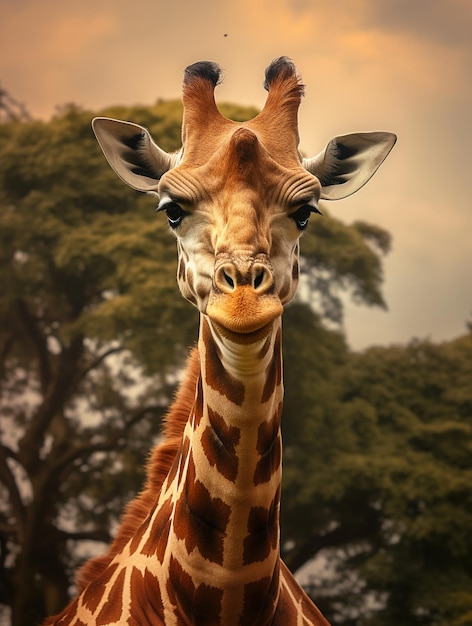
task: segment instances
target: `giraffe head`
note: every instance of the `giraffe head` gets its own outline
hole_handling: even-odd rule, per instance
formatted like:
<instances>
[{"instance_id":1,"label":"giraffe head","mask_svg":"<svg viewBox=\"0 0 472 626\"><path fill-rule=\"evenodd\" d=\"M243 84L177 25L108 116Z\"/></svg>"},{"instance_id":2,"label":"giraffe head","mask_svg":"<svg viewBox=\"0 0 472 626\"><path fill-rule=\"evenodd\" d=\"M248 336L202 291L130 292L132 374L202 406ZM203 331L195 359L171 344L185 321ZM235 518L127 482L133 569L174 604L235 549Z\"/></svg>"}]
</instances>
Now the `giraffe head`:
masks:
<instances>
[{"instance_id":1,"label":"giraffe head","mask_svg":"<svg viewBox=\"0 0 472 626\"><path fill-rule=\"evenodd\" d=\"M157 194L159 198L158 210L166 213L170 227L176 236L179 255L178 280L182 294L223 331L246 341L268 328L281 314L284 305L294 297L298 281L298 243L312 213L319 213L317 206L320 199L339 199L354 193L368 181L389 153L397 138L389 132L361 133L336 137L315 158L302 158L298 150L298 110L303 92L303 85L292 62L283 56L267 67L264 85L269 94L261 114L246 123L234 122L222 116L215 103L214 90L220 79L220 68L212 62L200 62L186 68L183 85L184 115L182 133L182 150L170 155L154 144L147 130L135 124L98 117L92 122L95 134L111 166L124 181L137 190Z\"/></svg>"}]
</instances>

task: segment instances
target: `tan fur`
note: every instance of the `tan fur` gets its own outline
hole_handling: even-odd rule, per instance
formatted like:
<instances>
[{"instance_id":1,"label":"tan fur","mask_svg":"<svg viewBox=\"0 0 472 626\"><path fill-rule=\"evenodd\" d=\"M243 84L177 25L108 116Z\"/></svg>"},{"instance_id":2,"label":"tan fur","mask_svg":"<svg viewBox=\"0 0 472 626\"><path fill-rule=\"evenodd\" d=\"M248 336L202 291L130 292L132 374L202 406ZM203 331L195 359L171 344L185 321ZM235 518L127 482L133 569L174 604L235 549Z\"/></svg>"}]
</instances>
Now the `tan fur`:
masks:
<instances>
[{"instance_id":1,"label":"tan fur","mask_svg":"<svg viewBox=\"0 0 472 626\"><path fill-rule=\"evenodd\" d=\"M298 149L299 138L297 128L298 109L304 92L304 87L299 78L293 75L280 77L271 83L266 103L263 110L255 119L250 121L247 126L257 134L273 159L283 166L288 167L300 167L300 160Z\"/></svg>"},{"instance_id":2,"label":"tan fur","mask_svg":"<svg viewBox=\"0 0 472 626\"><path fill-rule=\"evenodd\" d=\"M79 572L77 578L77 585L80 592L92 581L98 577L106 568L134 534L152 510L159 497L160 490L181 447L182 437L185 426L192 409L195 397L195 390L200 371L200 366L197 347L190 352L182 379L182 383L177 391L175 399L166 416L163 430L164 440L152 450L147 466L147 481L141 493L128 504L123 515L118 532L106 554L93 558L86 562Z\"/></svg>"}]
</instances>

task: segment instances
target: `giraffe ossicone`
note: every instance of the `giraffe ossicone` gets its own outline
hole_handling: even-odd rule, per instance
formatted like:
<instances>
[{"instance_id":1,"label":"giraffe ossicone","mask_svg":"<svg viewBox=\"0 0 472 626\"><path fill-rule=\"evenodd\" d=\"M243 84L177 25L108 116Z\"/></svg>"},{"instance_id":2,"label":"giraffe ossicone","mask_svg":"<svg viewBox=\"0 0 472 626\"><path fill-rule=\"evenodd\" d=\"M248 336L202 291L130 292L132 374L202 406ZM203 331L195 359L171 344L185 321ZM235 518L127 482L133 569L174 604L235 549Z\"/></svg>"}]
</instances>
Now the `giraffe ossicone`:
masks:
<instances>
[{"instance_id":1,"label":"giraffe ossicone","mask_svg":"<svg viewBox=\"0 0 472 626\"><path fill-rule=\"evenodd\" d=\"M46 622L63 626L94 625L296 626L319 626L328 624L279 557L279 517L282 447L279 429L283 398L281 338L281 313L297 291L299 239L320 199L340 199L355 192L367 182L391 150L397 138L389 132L359 133L337 137L315 158L302 158L298 150L298 110L304 88L292 61L281 56L266 69L265 86L268 92L265 108L252 120L237 123L222 116L215 103L214 89L220 80L220 70L215 63L200 62L186 68L183 85L182 149L172 155L159 148L146 129L129 122L96 117L92 125L105 156L119 177L133 188L159 196L158 211L163 211L176 238L179 262L177 279L181 292L200 312L199 346L192 351L178 394L167 415L163 443L156 447L150 459L144 490L129 504L110 551L86 564L79 578L79 594L62 613Z\"/></svg>"}]
</instances>

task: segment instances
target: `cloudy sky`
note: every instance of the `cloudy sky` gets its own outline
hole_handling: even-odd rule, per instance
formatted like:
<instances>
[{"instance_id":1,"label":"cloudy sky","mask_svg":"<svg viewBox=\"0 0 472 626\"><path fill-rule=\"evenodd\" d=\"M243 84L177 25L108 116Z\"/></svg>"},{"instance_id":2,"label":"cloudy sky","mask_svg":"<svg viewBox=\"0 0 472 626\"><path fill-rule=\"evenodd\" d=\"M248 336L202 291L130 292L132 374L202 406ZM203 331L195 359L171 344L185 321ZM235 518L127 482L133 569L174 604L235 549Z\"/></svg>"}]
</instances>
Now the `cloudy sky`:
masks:
<instances>
[{"instance_id":1,"label":"cloudy sky","mask_svg":"<svg viewBox=\"0 0 472 626\"><path fill-rule=\"evenodd\" d=\"M216 60L225 71L225 82L217 89L218 100L262 106L266 96L261 86L265 67L275 56L288 55L295 61L308 88L300 113L301 149L307 154L316 154L333 135L360 130L391 130L400 136L396 147L370 184L352 198L329 205L332 213L348 222L363 218L391 231L394 245L385 265L385 294L390 310L385 312L348 305L345 325L352 348L409 341L412 336L440 341L463 334L466 320L472 320L472 176L470 152L472 145L472 8L471 0L315 0L119 0L0 0L0 83L35 116L50 118L57 105L72 102L96 110L111 104L153 103L157 98L178 98L184 66L200 59Z\"/></svg>"}]
</instances>

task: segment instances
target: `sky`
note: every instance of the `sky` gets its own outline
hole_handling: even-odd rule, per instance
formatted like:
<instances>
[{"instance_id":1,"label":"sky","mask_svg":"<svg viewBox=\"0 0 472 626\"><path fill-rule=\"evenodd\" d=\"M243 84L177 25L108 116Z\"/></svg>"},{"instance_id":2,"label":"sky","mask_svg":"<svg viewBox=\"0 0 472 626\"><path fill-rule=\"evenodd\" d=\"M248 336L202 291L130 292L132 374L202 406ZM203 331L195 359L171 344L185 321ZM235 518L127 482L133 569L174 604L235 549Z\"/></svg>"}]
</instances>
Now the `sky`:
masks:
<instances>
[{"instance_id":1,"label":"sky","mask_svg":"<svg viewBox=\"0 0 472 626\"><path fill-rule=\"evenodd\" d=\"M217 101L263 107L266 94L262 87L264 70L273 58L286 54L294 60L307 87L300 111L300 147L307 156L317 154L334 135L367 130L389 130L399 135L396 147L370 183L351 198L328 204L331 214L345 221L366 220L388 230L393 238L393 249L386 259L384 291L388 312L346 304L345 327L351 348L406 343L413 337L440 342L464 334L466 321L472 321L472 177L470 151L472 144L472 8L471 0L313 0L133 0L0 0L0 84L36 117L49 118L60 105L72 102L95 111L113 104L153 104L158 98L180 98L183 69L197 60L216 60L224 70L225 82L217 88Z\"/></svg>"}]
</instances>

